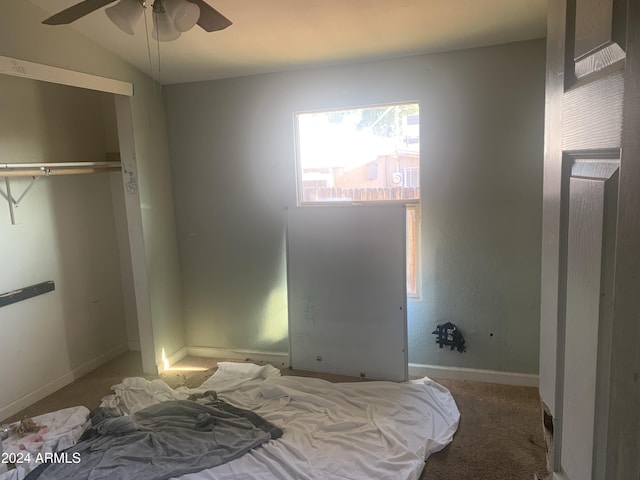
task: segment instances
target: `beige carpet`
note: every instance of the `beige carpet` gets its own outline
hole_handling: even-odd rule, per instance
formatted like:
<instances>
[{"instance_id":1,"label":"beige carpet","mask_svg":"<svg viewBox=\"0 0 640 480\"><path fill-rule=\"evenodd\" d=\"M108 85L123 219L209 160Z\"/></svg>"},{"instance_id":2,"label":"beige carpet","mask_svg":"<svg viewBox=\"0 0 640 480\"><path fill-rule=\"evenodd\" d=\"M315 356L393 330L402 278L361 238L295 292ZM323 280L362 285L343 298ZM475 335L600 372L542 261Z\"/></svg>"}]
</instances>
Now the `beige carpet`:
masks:
<instances>
[{"instance_id":1,"label":"beige carpet","mask_svg":"<svg viewBox=\"0 0 640 480\"><path fill-rule=\"evenodd\" d=\"M545 450L541 424L540 407L537 389L533 388L454 380L435 379L451 391L461 413L460 426L451 445L428 459L420 480L533 480L536 473L542 478L546 477ZM111 393L110 387L128 376L144 376L139 353L129 352L104 365L44 399L2 422L5 423L71 406L84 405L91 409L98 406L101 398ZM219 359L188 357L175 365L173 370L164 373L161 378L174 388L183 385L190 387L198 386L214 372ZM331 381L363 381L357 378L288 370L284 365L275 365L281 368L283 375L299 375L319 377Z\"/></svg>"},{"instance_id":2,"label":"beige carpet","mask_svg":"<svg viewBox=\"0 0 640 480\"><path fill-rule=\"evenodd\" d=\"M517 387L486 383L440 379L435 379L449 389L453 395L461 413L461 421L453 442L446 448L428 459L421 480L432 479L460 479L533 480L536 472L541 479L547 477L545 450L539 397L537 389L529 387Z\"/></svg>"}]
</instances>

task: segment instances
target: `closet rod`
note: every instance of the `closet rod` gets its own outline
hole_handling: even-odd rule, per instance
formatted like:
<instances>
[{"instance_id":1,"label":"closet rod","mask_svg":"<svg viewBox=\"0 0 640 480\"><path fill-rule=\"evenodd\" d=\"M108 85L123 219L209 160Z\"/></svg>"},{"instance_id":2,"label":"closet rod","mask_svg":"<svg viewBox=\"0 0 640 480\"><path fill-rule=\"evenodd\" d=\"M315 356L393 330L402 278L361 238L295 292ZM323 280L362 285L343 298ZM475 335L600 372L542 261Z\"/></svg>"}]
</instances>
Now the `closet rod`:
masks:
<instances>
[{"instance_id":1,"label":"closet rod","mask_svg":"<svg viewBox=\"0 0 640 480\"><path fill-rule=\"evenodd\" d=\"M0 164L0 177L15 176L36 176L40 175L44 176L57 175L85 174L121 171L121 162L108 161L106 162L81 162L47 163L36 163Z\"/></svg>"}]
</instances>

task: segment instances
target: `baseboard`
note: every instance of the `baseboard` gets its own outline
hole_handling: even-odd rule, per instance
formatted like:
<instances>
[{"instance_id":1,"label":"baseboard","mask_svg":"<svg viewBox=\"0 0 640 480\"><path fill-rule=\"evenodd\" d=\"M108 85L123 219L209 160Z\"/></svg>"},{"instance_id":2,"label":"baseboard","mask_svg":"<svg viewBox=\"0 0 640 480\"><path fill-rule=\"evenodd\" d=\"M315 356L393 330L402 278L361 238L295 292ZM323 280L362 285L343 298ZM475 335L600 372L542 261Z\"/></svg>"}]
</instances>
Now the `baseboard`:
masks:
<instances>
[{"instance_id":1,"label":"baseboard","mask_svg":"<svg viewBox=\"0 0 640 480\"><path fill-rule=\"evenodd\" d=\"M185 345L172 354L167 356L163 354L161 361L157 363L158 374L159 374L170 368L173 365L184 358L189 354L188 349Z\"/></svg>"},{"instance_id":2,"label":"baseboard","mask_svg":"<svg viewBox=\"0 0 640 480\"><path fill-rule=\"evenodd\" d=\"M133 351L140 352L141 350L140 342L137 340L133 340L135 341L129 341L128 345L128 349L129 351Z\"/></svg>"},{"instance_id":3,"label":"baseboard","mask_svg":"<svg viewBox=\"0 0 640 480\"><path fill-rule=\"evenodd\" d=\"M82 376L107 362L128 351L128 344L122 344L87 362L66 373L50 382L30 392L7 405L0 407L0 419L4 419L9 417L40 400L71 383Z\"/></svg>"},{"instance_id":4,"label":"baseboard","mask_svg":"<svg viewBox=\"0 0 640 480\"><path fill-rule=\"evenodd\" d=\"M89 361L78 367L72 371L75 380L113 359L129 351L127 344L122 344Z\"/></svg>"},{"instance_id":5,"label":"baseboard","mask_svg":"<svg viewBox=\"0 0 640 480\"><path fill-rule=\"evenodd\" d=\"M253 350L237 349L229 349L210 347L188 346L188 355L234 360L267 362L277 366L287 366L289 363L289 354L286 352L273 352Z\"/></svg>"},{"instance_id":6,"label":"baseboard","mask_svg":"<svg viewBox=\"0 0 640 480\"><path fill-rule=\"evenodd\" d=\"M480 382L495 383L520 386L538 387L539 382L539 378L537 374L531 374L467 368L456 367L439 366L409 363L409 374L412 376L423 376L475 381Z\"/></svg>"},{"instance_id":7,"label":"baseboard","mask_svg":"<svg viewBox=\"0 0 640 480\"><path fill-rule=\"evenodd\" d=\"M439 366L409 363L409 375L416 376L424 376L466 380L522 386L538 387L538 375L513 372L508 372L467 368ZM279 367L283 367L289 365L289 354L285 352L273 352L244 349L231 349L197 346L186 346L171 355L167 356L157 365L160 372L166 369L188 355L193 356L246 361L267 362Z\"/></svg>"}]
</instances>

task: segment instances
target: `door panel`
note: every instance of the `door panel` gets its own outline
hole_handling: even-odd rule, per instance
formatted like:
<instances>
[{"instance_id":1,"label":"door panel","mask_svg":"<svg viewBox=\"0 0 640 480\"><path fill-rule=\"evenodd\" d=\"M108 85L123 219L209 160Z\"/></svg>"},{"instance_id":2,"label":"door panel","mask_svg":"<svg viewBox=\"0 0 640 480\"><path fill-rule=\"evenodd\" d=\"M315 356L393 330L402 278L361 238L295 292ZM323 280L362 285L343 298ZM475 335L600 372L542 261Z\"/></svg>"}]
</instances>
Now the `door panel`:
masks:
<instances>
[{"instance_id":1,"label":"door panel","mask_svg":"<svg viewBox=\"0 0 640 480\"><path fill-rule=\"evenodd\" d=\"M640 453L638 446L640 387L640 203L640 2L628 0L549 0L545 130L545 156L541 303L540 393L546 411L553 416L553 456L554 478L573 480L616 479L640 479Z\"/></svg>"},{"instance_id":2,"label":"door panel","mask_svg":"<svg viewBox=\"0 0 640 480\"><path fill-rule=\"evenodd\" d=\"M606 460L599 452L606 449L607 433L601 419L606 417L609 384L608 363L611 323L601 302L603 291L611 285L608 273L613 269L611 230L616 226L616 200L622 129L624 94L624 52L619 53L617 62L599 63L602 51L612 44L612 11L602 13L602 8L612 9L612 2L599 2L599 13L588 16L592 1L579 1L566 3L566 35L576 35L565 41L564 83L557 100L562 109L561 128L550 141L558 142L561 147L555 155L547 154L546 162L560 162L560 220L557 232L559 238L557 345L555 401L556 442L554 446L554 466L559 475L570 480L585 480L603 478L603 470ZM587 41L584 23L589 23L591 37Z\"/></svg>"},{"instance_id":3,"label":"door panel","mask_svg":"<svg viewBox=\"0 0 640 480\"><path fill-rule=\"evenodd\" d=\"M602 0L578 0L575 6L575 36L573 56L575 64L575 78L580 79L592 73L606 68L624 58L625 54L625 19L626 1Z\"/></svg>"},{"instance_id":4,"label":"door panel","mask_svg":"<svg viewBox=\"0 0 640 480\"><path fill-rule=\"evenodd\" d=\"M560 462L561 469L572 479L591 479L592 468L597 468L602 459L594 454L605 446L606 433L594 421L598 412L606 411L607 398L600 393L605 392L608 382L611 319L609 313L609 306L611 295L611 281L610 274L613 263L611 248L611 233L615 227L618 169L618 161L596 160L578 160L572 165L569 189L568 226L567 284L566 299L563 401L563 429Z\"/></svg>"}]
</instances>

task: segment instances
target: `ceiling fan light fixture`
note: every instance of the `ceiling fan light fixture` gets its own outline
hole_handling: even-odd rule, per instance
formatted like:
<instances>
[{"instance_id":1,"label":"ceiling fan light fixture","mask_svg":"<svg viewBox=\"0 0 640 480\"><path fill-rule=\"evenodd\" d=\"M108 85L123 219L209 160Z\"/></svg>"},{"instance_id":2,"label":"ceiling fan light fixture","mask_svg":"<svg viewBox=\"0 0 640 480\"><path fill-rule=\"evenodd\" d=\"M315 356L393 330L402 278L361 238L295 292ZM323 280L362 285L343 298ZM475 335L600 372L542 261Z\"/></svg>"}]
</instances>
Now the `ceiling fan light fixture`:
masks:
<instances>
[{"instance_id":1,"label":"ceiling fan light fixture","mask_svg":"<svg viewBox=\"0 0 640 480\"><path fill-rule=\"evenodd\" d=\"M187 0L164 0L163 4L166 11L173 20L175 29L181 32L186 32L195 26L199 19L200 15L200 8L198 5Z\"/></svg>"},{"instance_id":2,"label":"ceiling fan light fixture","mask_svg":"<svg viewBox=\"0 0 640 480\"><path fill-rule=\"evenodd\" d=\"M152 37L155 39L163 42L177 40L181 34L174 26L173 20L167 12L160 13L154 12L153 15L153 24Z\"/></svg>"},{"instance_id":3,"label":"ceiling fan light fixture","mask_svg":"<svg viewBox=\"0 0 640 480\"><path fill-rule=\"evenodd\" d=\"M142 4L139 0L121 0L115 5L105 9L105 13L116 26L129 35L134 35L134 27L144 12L144 8Z\"/></svg>"}]
</instances>

